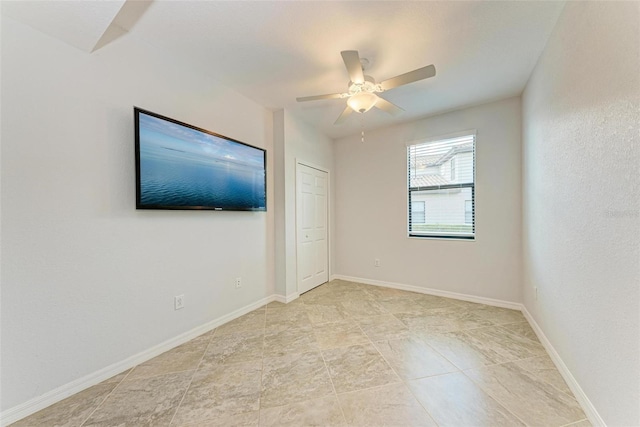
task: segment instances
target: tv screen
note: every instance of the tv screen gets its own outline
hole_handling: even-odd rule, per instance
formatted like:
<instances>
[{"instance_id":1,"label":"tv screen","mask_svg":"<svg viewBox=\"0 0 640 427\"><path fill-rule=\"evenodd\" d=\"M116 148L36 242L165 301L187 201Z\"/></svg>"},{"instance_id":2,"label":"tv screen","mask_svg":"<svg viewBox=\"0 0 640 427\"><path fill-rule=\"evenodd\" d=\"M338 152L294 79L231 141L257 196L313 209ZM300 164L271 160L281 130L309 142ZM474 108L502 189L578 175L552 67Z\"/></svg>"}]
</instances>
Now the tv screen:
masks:
<instances>
[{"instance_id":1,"label":"tv screen","mask_svg":"<svg viewBox=\"0 0 640 427\"><path fill-rule=\"evenodd\" d=\"M263 149L147 111L134 107L135 131L137 198L136 209L184 209L250 211L266 211L266 153Z\"/></svg>"}]
</instances>

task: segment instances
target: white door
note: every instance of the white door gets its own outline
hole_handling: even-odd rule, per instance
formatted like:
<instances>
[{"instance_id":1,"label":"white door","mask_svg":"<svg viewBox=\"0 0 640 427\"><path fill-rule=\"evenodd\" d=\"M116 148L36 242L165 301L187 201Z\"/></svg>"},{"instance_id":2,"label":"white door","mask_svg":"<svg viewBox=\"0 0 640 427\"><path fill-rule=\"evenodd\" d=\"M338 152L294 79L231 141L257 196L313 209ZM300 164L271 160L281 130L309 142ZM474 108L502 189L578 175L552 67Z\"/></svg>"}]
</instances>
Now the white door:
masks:
<instances>
[{"instance_id":1,"label":"white door","mask_svg":"<svg viewBox=\"0 0 640 427\"><path fill-rule=\"evenodd\" d=\"M327 202L328 196L328 173L299 163L297 167L296 195L297 207L296 221L297 225L297 254L298 292L302 293L328 281L328 206Z\"/></svg>"}]
</instances>

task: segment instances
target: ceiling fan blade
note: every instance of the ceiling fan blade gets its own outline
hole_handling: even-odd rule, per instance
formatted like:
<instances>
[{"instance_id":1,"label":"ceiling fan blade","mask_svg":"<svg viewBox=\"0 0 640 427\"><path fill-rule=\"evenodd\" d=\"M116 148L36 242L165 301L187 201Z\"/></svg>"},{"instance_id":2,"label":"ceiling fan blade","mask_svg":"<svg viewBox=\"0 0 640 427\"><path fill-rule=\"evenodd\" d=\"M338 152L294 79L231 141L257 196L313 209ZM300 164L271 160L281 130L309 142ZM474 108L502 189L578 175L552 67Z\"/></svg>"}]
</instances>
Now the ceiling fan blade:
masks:
<instances>
[{"instance_id":1,"label":"ceiling fan blade","mask_svg":"<svg viewBox=\"0 0 640 427\"><path fill-rule=\"evenodd\" d=\"M375 105L374 106L394 116L398 115L399 114L404 111L403 109L381 97L378 96L378 100L377 100Z\"/></svg>"},{"instance_id":2,"label":"ceiling fan blade","mask_svg":"<svg viewBox=\"0 0 640 427\"><path fill-rule=\"evenodd\" d=\"M353 50L343 51L342 50L341 54L349 75L350 79L353 83L364 83L364 75L358 52L359 51Z\"/></svg>"},{"instance_id":3,"label":"ceiling fan blade","mask_svg":"<svg viewBox=\"0 0 640 427\"><path fill-rule=\"evenodd\" d=\"M332 94L318 95L314 96L300 97L296 98L297 102L301 102L318 100L329 99L335 99L342 98L344 94L337 93Z\"/></svg>"},{"instance_id":4,"label":"ceiling fan blade","mask_svg":"<svg viewBox=\"0 0 640 427\"><path fill-rule=\"evenodd\" d=\"M381 87L385 90L387 90L403 85L407 84L424 79L432 77L436 75L436 70L434 65L430 65L406 73L386 80L380 83Z\"/></svg>"},{"instance_id":5,"label":"ceiling fan blade","mask_svg":"<svg viewBox=\"0 0 640 427\"><path fill-rule=\"evenodd\" d=\"M337 119L334 123L334 125L340 124L344 122L347 118L353 111L353 109L349 106L347 105L345 109Z\"/></svg>"}]
</instances>

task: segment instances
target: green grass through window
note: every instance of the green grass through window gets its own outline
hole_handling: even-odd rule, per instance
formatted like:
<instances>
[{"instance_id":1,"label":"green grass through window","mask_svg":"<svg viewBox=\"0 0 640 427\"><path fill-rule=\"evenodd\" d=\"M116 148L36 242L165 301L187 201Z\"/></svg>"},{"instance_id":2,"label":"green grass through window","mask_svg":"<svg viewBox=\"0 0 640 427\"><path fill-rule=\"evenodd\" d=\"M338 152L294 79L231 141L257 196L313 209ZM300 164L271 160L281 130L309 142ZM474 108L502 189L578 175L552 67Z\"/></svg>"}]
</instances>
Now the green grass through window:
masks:
<instances>
[{"instance_id":1,"label":"green grass through window","mask_svg":"<svg viewBox=\"0 0 640 427\"><path fill-rule=\"evenodd\" d=\"M412 232L421 233L435 232L442 233L452 232L459 233L467 233L471 234L473 232L472 225L468 224L413 224L412 228Z\"/></svg>"}]
</instances>

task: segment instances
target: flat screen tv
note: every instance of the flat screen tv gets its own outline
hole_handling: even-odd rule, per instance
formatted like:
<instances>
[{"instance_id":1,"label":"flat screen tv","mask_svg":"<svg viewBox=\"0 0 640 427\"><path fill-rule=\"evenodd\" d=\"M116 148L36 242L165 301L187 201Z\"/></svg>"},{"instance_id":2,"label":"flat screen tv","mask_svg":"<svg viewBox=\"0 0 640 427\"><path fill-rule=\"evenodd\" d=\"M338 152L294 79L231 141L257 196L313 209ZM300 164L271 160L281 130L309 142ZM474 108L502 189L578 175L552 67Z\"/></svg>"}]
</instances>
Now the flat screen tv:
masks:
<instances>
[{"instance_id":1,"label":"flat screen tv","mask_svg":"<svg viewBox=\"0 0 640 427\"><path fill-rule=\"evenodd\" d=\"M174 209L253 211L266 211L266 150L135 107L134 106L137 196L136 209Z\"/></svg>"}]
</instances>

